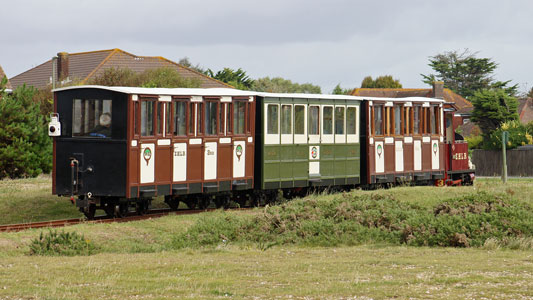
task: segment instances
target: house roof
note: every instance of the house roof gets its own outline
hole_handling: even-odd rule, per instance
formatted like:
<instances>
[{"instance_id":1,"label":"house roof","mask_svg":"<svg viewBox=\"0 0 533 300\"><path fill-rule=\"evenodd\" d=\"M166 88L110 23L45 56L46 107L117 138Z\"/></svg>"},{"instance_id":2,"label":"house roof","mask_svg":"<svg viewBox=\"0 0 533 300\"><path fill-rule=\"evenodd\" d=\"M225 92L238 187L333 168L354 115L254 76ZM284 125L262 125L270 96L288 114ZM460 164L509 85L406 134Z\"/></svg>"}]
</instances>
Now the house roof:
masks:
<instances>
[{"instance_id":1,"label":"house roof","mask_svg":"<svg viewBox=\"0 0 533 300\"><path fill-rule=\"evenodd\" d=\"M0 65L0 80L2 80L5 75L7 77L4 71ZM6 87L6 89L12 89L12 87L10 83L10 80L8 79Z\"/></svg>"},{"instance_id":2,"label":"house roof","mask_svg":"<svg viewBox=\"0 0 533 300\"><path fill-rule=\"evenodd\" d=\"M433 91L431 88L427 89L422 89L384 88L357 88L353 90L351 95L358 96L381 97L395 98L414 97L432 97ZM443 88L443 95L445 102L453 102L458 109L457 113L469 113L473 108L472 104L466 99L447 88Z\"/></svg>"},{"instance_id":3,"label":"house roof","mask_svg":"<svg viewBox=\"0 0 533 300\"><path fill-rule=\"evenodd\" d=\"M91 79L101 75L106 69L113 68L128 68L136 72L142 72L148 69L152 69L162 67L168 67L175 68L182 77L200 79L202 88L232 88L231 86L194 70L160 56L138 56L116 48L114 49L75 53L68 53L68 79L84 84ZM41 64L10 79L14 88L24 84L40 88L50 85L52 81L52 59Z\"/></svg>"},{"instance_id":4,"label":"house roof","mask_svg":"<svg viewBox=\"0 0 533 300\"><path fill-rule=\"evenodd\" d=\"M526 124L532 121L533 121L533 98L521 98L523 99L518 99L519 103L518 110L519 118L522 123Z\"/></svg>"}]
</instances>

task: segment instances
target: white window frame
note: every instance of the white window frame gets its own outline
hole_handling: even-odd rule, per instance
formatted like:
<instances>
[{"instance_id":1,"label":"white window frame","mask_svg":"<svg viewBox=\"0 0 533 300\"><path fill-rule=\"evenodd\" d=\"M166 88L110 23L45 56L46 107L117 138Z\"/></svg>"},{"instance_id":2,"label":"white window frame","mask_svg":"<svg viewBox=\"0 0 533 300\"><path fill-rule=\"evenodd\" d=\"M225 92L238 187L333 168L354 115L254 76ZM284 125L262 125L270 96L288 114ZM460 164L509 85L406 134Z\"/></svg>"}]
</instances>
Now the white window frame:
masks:
<instances>
[{"instance_id":1,"label":"white window frame","mask_svg":"<svg viewBox=\"0 0 533 300\"><path fill-rule=\"evenodd\" d=\"M346 134L346 142L349 143L359 143L360 130L360 126L359 121L360 123L360 117L359 112L360 106L356 105L347 105L346 112L347 114L347 109L352 107L355 108L355 115L356 119L355 121L356 129L355 134ZM371 119L371 118L372 117L368 118ZM345 121L347 121L346 118Z\"/></svg>"},{"instance_id":2,"label":"white window frame","mask_svg":"<svg viewBox=\"0 0 533 300\"><path fill-rule=\"evenodd\" d=\"M302 106L304 109L304 133L302 134L296 134L293 130L294 136L294 143L297 144L307 144L308 141L307 136L307 128L308 124L307 113L307 107L309 107L305 104L294 104L293 109L293 127L295 130L295 122L296 118L295 116L296 110L296 106Z\"/></svg>"},{"instance_id":3,"label":"white window frame","mask_svg":"<svg viewBox=\"0 0 533 300\"><path fill-rule=\"evenodd\" d=\"M315 144L320 143L321 139L321 114L321 106L317 104L311 104L310 106L309 104L308 110L309 112L312 110L309 108L314 107L318 107L319 114L318 118L319 126L319 132L318 134L308 134L308 138L308 142L311 144ZM309 123L309 120L306 120L307 123ZM307 129L307 132L309 133L309 129ZM309 113L306 115L310 115L310 113ZM308 126L307 124L307 128L309 128Z\"/></svg>"},{"instance_id":4,"label":"white window frame","mask_svg":"<svg viewBox=\"0 0 533 300\"><path fill-rule=\"evenodd\" d=\"M347 108L346 105L335 105L333 114L335 118L336 110L336 108L341 107L343 108L343 115L344 113L343 120L343 130L344 134L336 134L335 131L335 121L337 120L334 120L333 127L333 132L335 136L335 143L346 143L346 112Z\"/></svg>"},{"instance_id":5,"label":"white window frame","mask_svg":"<svg viewBox=\"0 0 533 300\"><path fill-rule=\"evenodd\" d=\"M321 105L321 114L320 119L321 123L320 128L321 126L321 134L320 132L321 140L320 138L321 143L326 143L333 144L334 142L334 120L335 122L334 113L335 113L334 108L335 107L332 103L331 105ZM325 118L324 110L327 106L332 108L332 133L330 134L324 134L324 116Z\"/></svg>"},{"instance_id":6,"label":"white window frame","mask_svg":"<svg viewBox=\"0 0 533 300\"><path fill-rule=\"evenodd\" d=\"M292 104L287 104L281 103L280 107L279 108L279 119L278 117L279 122L279 126L280 130L278 131L281 135L281 144L291 144L293 143L294 123L294 108ZM290 127L290 132L289 134L285 134L281 133L281 123L284 121L281 119L283 106L290 106L291 110L290 115L290 124L289 129Z\"/></svg>"},{"instance_id":7,"label":"white window frame","mask_svg":"<svg viewBox=\"0 0 533 300\"><path fill-rule=\"evenodd\" d=\"M280 104L274 103L265 103L264 106L264 128L265 144L280 144L280 122L281 124L280 115ZM268 106L270 105L274 105L278 107L277 113L278 115L277 117L278 121L277 128L278 126L277 134L268 134Z\"/></svg>"}]
</instances>

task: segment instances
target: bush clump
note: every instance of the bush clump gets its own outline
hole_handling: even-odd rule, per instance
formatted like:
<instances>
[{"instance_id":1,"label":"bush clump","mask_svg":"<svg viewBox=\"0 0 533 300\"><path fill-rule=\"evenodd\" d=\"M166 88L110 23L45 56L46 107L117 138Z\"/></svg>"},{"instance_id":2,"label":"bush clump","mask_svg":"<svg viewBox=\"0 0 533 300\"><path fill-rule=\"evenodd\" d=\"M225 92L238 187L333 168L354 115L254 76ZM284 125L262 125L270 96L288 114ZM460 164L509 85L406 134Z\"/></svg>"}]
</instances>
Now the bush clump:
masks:
<instances>
[{"instance_id":1,"label":"bush clump","mask_svg":"<svg viewBox=\"0 0 533 300\"><path fill-rule=\"evenodd\" d=\"M513 237L521 238L533 236L533 210L524 203L514 200L506 194L493 194L482 192L452 199L429 208L396 200L392 195L365 194L361 195L350 193L339 194L330 199L311 197L295 200L278 206L266 207L261 213L250 216L241 216L223 212L205 215L185 232L175 237L173 241L173 248L211 246L230 243L251 243L263 248L268 245L285 244L294 244L317 246L355 245L365 243L405 244L420 246L443 246L462 247L483 246L487 239L503 240Z\"/></svg>"},{"instance_id":2,"label":"bush clump","mask_svg":"<svg viewBox=\"0 0 533 300\"><path fill-rule=\"evenodd\" d=\"M54 230L50 230L48 233L44 234L41 232L38 238L31 241L29 255L58 256L66 256L89 255L93 254L97 247L92 242L76 232L58 232Z\"/></svg>"}]
</instances>

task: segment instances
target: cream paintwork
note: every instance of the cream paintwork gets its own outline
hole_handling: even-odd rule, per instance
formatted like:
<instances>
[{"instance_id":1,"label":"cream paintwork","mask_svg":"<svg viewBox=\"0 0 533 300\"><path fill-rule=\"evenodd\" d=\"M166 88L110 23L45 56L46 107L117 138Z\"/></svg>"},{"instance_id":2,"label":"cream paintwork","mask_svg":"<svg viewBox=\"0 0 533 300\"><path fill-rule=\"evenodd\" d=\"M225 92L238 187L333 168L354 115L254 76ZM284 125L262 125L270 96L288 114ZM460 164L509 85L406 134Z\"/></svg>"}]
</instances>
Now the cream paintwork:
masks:
<instances>
[{"instance_id":1,"label":"cream paintwork","mask_svg":"<svg viewBox=\"0 0 533 300\"><path fill-rule=\"evenodd\" d=\"M154 182L154 178L155 172L154 173L155 165L155 158L156 154L155 149L155 144L151 143L152 144L141 144L140 147L141 148L140 155L140 183L150 183ZM149 149L151 153L151 156L149 160L144 159L144 150Z\"/></svg>"},{"instance_id":2,"label":"cream paintwork","mask_svg":"<svg viewBox=\"0 0 533 300\"><path fill-rule=\"evenodd\" d=\"M173 160L173 181L175 182L186 181L187 161L187 143L174 143Z\"/></svg>"},{"instance_id":3,"label":"cream paintwork","mask_svg":"<svg viewBox=\"0 0 533 300\"><path fill-rule=\"evenodd\" d=\"M414 151L413 149L414 157L414 170L416 171L420 171L422 168L422 145L420 140L415 140L414 143Z\"/></svg>"},{"instance_id":4,"label":"cream paintwork","mask_svg":"<svg viewBox=\"0 0 533 300\"><path fill-rule=\"evenodd\" d=\"M395 141L395 168L396 172L403 172L404 170L404 161L403 142L401 141Z\"/></svg>"},{"instance_id":5,"label":"cream paintwork","mask_svg":"<svg viewBox=\"0 0 533 300\"><path fill-rule=\"evenodd\" d=\"M439 153L439 140L432 140L431 143L431 149L432 165L432 169L434 170L439 169L439 158L440 160Z\"/></svg>"},{"instance_id":6,"label":"cream paintwork","mask_svg":"<svg viewBox=\"0 0 533 300\"><path fill-rule=\"evenodd\" d=\"M212 180L217 178L217 142L206 142L204 145L204 180Z\"/></svg>"},{"instance_id":7,"label":"cream paintwork","mask_svg":"<svg viewBox=\"0 0 533 300\"><path fill-rule=\"evenodd\" d=\"M375 172L378 173L383 173L385 170L385 158L384 160L385 154L385 150L384 143L381 141L376 141L375 144L374 148L375 162Z\"/></svg>"},{"instance_id":8,"label":"cream paintwork","mask_svg":"<svg viewBox=\"0 0 533 300\"><path fill-rule=\"evenodd\" d=\"M246 141L234 141L233 152L233 177L237 178L246 176L245 175L245 171L246 151ZM240 157L237 154L237 147L240 145L242 148L242 153Z\"/></svg>"}]
</instances>

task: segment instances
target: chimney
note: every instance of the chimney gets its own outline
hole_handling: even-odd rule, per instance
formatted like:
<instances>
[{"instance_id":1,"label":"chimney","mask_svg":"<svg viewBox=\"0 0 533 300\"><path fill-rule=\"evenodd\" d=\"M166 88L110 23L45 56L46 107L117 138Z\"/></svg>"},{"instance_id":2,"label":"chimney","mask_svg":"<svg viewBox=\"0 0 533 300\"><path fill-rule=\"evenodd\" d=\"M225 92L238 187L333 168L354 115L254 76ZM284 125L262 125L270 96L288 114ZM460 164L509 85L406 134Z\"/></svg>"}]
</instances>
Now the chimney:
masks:
<instances>
[{"instance_id":1,"label":"chimney","mask_svg":"<svg viewBox=\"0 0 533 300\"><path fill-rule=\"evenodd\" d=\"M62 81L68 78L69 74L69 54L66 52L61 52L57 54L57 67L58 81Z\"/></svg>"},{"instance_id":2,"label":"chimney","mask_svg":"<svg viewBox=\"0 0 533 300\"><path fill-rule=\"evenodd\" d=\"M444 99L444 90L443 92L444 87L444 83L441 81L434 81L433 84L432 97L435 98L440 99Z\"/></svg>"}]
</instances>

